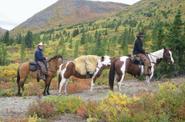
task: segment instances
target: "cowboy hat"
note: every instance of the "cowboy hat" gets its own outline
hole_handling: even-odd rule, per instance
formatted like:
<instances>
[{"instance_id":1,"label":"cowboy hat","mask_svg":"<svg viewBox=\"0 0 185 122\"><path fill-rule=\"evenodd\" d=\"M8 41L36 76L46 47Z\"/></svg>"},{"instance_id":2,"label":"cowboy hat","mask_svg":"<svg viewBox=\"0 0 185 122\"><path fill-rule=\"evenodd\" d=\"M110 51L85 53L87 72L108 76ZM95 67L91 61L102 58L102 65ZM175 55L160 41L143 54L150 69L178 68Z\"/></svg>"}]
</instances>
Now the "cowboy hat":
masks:
<instances>
[{"instance_id":1,"label":"cowboy hat","mask_svg":"<svg viewBox=\"0 0 185 122\"><path fill-rule=\"evenodd\" d=\"M41 42L37 45L39 46L43 46L45 45Z\"/></svg>"},{"instance_id":2,"label":"cowboy hat","mask_svg":"<svg viewBox=\"0 0 185 122\"><path fill-rule=\"evenodd\" d=\"M137 35L137 37L144 37L144 33L143 32L139 32Z\"/></svg>"}]
</instances>

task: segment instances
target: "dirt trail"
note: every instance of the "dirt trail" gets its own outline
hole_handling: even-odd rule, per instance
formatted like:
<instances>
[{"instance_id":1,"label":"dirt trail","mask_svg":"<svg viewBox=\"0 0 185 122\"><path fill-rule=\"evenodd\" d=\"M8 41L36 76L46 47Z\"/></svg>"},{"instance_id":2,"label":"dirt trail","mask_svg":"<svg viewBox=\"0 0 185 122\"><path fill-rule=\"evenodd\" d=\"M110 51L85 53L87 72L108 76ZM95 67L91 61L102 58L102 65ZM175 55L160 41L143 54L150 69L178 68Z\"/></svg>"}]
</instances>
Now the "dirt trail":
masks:
<instances>
[{"instance_id":1,"label":"dirt trail","mask_svg":"<svg viewBox=\"0 0 185 122\"><path fill-rule=\"evenodd\" d=\"M29 97L0 97L0 118L19 117L23 117L27 116L25 114L30 103L31 103L39 99L43 99L45 97L40 98L36 96L33 96ZM132 80L134 81L126 81L122 86L122 90L121 92L127 95L132 95L142 91L144 92L151 91L156 91L157 89L157 84L160 82L153 82L149 85L148 85L143 82L136 81ZM108 94L109 90L109 87L107 86L95 86L95 88L92 93L89 90L85 90L81 92L72 94L69 95L79 96L84 100L94 100L96 101L104 99ZM184 81L184 78L178 78L172 80L176 82L183 81ZM51 91L52 96L53 95L57 95L57 91ZM115 91L118 91L116 85L115 86ZM70 120L70 117L69 118Z\"/></svg>"}]
</instances>

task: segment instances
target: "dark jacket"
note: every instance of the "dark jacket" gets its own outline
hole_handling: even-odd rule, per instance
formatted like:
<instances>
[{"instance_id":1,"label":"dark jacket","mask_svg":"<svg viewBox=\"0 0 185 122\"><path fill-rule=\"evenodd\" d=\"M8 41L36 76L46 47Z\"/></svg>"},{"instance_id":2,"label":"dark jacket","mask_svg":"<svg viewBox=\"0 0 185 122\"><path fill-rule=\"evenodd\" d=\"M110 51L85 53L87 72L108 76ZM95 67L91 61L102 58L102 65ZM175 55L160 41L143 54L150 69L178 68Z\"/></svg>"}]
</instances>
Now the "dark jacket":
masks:
<instances>
[{"instance_id":1,"label":"dark jacket","mask_svg":"<svg viewBox=\"0 0 185 122\"><path fill-rule=\"evenodd\" d=\"M35 59L36 63L38 61L44 61L45 60L45 56L44 58L43 53L41 49L39 48L37 48L35 52Z\"/></svg>"},{"instance_id":2,"label":"dark jacket","mask_svg":"<svg viewBox=\"0 0 185 122\"><path fill-rule=\"evenodd\" d=\"M137 38L135 41L133 52L133 54L145 53L144 49L143 48L143 44L142 40L139 39L141 38Z\"/></svg>"}]
</instances>

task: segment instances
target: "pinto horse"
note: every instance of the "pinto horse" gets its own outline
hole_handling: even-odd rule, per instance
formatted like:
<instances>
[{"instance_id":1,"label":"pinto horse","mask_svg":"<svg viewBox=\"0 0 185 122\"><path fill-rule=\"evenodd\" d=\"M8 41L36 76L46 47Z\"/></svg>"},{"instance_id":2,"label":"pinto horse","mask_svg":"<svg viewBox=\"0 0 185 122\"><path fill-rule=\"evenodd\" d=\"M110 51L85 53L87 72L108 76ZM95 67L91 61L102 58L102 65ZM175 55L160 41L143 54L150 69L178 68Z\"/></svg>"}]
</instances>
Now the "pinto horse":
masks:
<instances>
[{"instance_id":1,"label":"pinto horse","mask_svg":"<svg viewBox=\"0 0 185 122\"><path fill-rule=\"evenodd\" d=\"M59 89L59 93L60 95L64 84L65 86L64 85L65 89L64 87L64 93L67 94L67 84L68 84L67 80L72 76L74 76L81 79L88 79L87 74L83 75L81 75L77 70L76 72L75 66L76 68L75 63L72 62L74 61L68 61L68 62L61 64L60 69L59 67L58 77ZM105 68L110 67L111 62L111 58L108 56L103 56L101 57L100 57L95 68L95 71L90 78L91 78L91 86L90 91L94 90L93 89L94 83L97 78L101 75L101 73Z\"/></svg>"},{"instance_id":2,"label":"pinto horse","mask_svg":"<svg viewBox=\"0 0 185 122\"><path fill-rule=\"evenodd\" d=\"M109 73L109 85L111 90L113 90L114 82L117 81L117 85L120 92L121 90L121 85L124 79L126 73L128 73L135 76L135 77L138 76L143 75L144 70L144 66L143 65L139 65L134 63L133 62L130 57L126 56L122 56L122 57L117 58L112 61L111 66ZM158 63L159 63L163 58L166 62L174 64L174 59L173 59L171 50L166 48L159 50L155 52L147 54L148 57L151 63L151 73L148 77L148 75L146 75L146 82L149 83L153 76L154 72L154 66Z\"/></svg>"},{"instance_id":3,"label":"pinto horse","mask_svg":"<svg viewBox=\"0 0 185 122\"><path fill-rule=\"evenodd\" d=\"M49 91L50 84L53 77L55 77L56 74L59 67L62 63L63 61L63 57L58 55L56 56L55 56L51 58L47 61L48 67L48 75L45 81L43 82L45 82L45 86L44 90L43 95L48 95L50 94ZM36 78L37 78L37 70L35 71L31 71L30 68L30 62L27 62L20 64L17 72L17 80L18 90L17 95L20 96L22 95L21 91L21 87L23 92L24 90L24 83L26 80L29 74L33 77Z\"/></svg>"}]
</instances>

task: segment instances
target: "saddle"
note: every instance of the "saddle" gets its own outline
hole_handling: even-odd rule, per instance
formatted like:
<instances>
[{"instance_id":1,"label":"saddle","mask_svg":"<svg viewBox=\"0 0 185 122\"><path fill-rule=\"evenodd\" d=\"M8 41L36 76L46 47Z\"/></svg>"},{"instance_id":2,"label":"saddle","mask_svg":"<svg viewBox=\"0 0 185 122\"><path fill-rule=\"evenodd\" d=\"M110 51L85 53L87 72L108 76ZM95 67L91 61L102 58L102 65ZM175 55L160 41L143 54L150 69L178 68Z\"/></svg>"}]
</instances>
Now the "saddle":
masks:
<instances>
[{"instance_id":1,"label":"saddle","mask_svg":"<svg viewBox=\"0 0 185 122\"><path fill-rule=\"evenodd\" d=\"M33 72L38 70L39 68L38 64L34 61L31 61L29 64L30 71L32 71Z\"/></svg>"},{"instance_id":2,"label":"saddle","mask_svg":"<svg viewBox=\"0 0 185 122\"><path fill-rule=\"evenodd\" d=\"M132 62L137 65L144 65L144 62L140 59L141 58L135 55L131 55L133 56L129 56Z\"/></svg>"}]
</instances>

